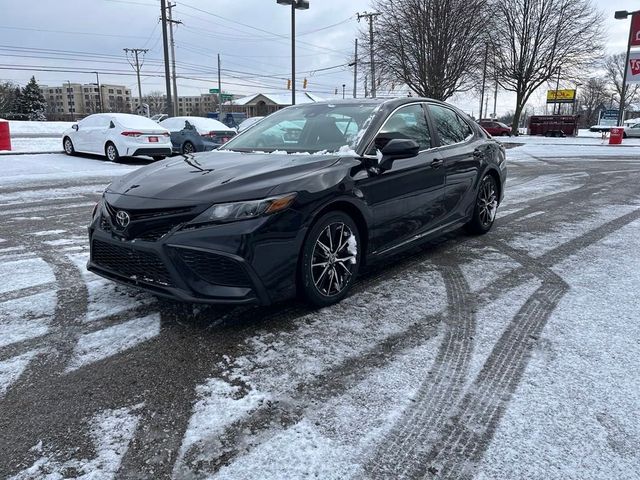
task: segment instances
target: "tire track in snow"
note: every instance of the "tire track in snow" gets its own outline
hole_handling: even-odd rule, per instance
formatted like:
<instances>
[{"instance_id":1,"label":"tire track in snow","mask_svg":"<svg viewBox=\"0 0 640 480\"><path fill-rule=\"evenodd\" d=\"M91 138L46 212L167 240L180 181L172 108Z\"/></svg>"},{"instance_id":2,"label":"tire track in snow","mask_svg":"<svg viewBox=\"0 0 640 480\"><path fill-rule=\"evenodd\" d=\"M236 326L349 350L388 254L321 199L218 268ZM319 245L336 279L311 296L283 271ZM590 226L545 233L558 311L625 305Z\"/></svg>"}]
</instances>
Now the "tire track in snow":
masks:
<instances>
[{"instance_id":1,"label":"tire track in snow","mask_svg":"<svg viewBox=\"0 0 640 480\"><path fill-rule=\"evenodd\" d=\"M429 454L422 473L428 478L459 479L472 479L477 466L489 445L502 416L523 375L532 350L548 319L569 287L551 268L554 264L591 245L640 218L640 208L611 221L561 245L538 259L534 259L518 250L498 242L496 248L522 263L524 268L537 275L544 282L526 302L503 333L476 379L456 409L456 413L452 420L441 433L441 437Z\"/></svg>"},{"instance_id":2,"label":"tire track in snow","mask_svg":"<svg viewBox=\"0 0 640 480\"><path fill-rule=\"evenodd\" d=\"M389 433L364 469L375 478L399 479L404 478L413 478L423 464L432 431L441 429L449 417L449 412L456 398L460 396L473 348L472 342L475 326L475 315L468 307L470 290L458 265L442 269L447 291L448 310L443 323L446 329L438 353L433 370L429 372L419 389L413 403Z\"/></svg>"},{"instance_id":3,"label":"tire track in snow","mask_svg":"<svg viewBox=\"0 0 640 480\"><path fill-rule=\"evenodd\" d=\"M563 282L553 282L547 281L530 297L504 332L483 367L478 377L460 403L450 424L445 426L441 439L429 454L422 473L427 473L427 478L458 479L473 478L475 465L482 457L495 431L512 395L519 383L528 362L530 353L547 320L569 287Z\"/></svg>"}]
</instances>

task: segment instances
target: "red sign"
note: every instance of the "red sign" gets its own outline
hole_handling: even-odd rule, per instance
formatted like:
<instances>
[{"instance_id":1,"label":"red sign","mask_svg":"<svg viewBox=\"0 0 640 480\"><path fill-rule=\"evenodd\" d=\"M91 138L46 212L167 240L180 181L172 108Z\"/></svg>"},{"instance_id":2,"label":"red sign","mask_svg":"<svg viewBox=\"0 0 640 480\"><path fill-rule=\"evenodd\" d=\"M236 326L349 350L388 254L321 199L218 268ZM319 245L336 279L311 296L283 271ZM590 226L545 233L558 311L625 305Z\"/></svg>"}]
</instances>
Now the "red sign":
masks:
<instances>
[{"instance_id":1,"label":"red sign","mask_svg":"<svg viewBox=\"0 0 640 480\"><path fill-rule=\"evenodd\" d=\"M640 46L640 13L635 13L637 14L632 15L632 21L631 29L632 29L630 46Z\"/></svg>"}]
</instances>

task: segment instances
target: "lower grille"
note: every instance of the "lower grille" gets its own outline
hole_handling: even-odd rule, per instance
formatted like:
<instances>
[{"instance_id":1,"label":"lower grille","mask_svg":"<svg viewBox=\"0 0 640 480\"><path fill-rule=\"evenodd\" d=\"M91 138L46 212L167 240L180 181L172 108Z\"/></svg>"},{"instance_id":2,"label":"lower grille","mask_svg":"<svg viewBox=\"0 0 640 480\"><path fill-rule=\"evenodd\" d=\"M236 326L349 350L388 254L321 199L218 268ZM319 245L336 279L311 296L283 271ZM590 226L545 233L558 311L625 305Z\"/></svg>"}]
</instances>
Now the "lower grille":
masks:
<instances>
[{"instance_id":1,"label":"lower grille","mask_svg":"<svg viewBox=\"0 0 640 480\"><path fill-rule=\"evenodd\" d=\"M203 280L209 283L222 286L251 287L251 281L246 271L240 263L227 257L211 253L192 250L178 249L179 255L186 265L199 277Z\"/></svg>"},{"instance_id":2,"label":"lower grille","mask_svg":"<svg viewBox=\"0 0 640 480\"><path fill-rule=\"evenodd\" d=\"M97 240L93 240L91 252L92 261L96 264L129 278L165 286L172 286L170 275L164 264L156 254L142 251L132 250L116 245Z\"/></svg>"}]
</instances>

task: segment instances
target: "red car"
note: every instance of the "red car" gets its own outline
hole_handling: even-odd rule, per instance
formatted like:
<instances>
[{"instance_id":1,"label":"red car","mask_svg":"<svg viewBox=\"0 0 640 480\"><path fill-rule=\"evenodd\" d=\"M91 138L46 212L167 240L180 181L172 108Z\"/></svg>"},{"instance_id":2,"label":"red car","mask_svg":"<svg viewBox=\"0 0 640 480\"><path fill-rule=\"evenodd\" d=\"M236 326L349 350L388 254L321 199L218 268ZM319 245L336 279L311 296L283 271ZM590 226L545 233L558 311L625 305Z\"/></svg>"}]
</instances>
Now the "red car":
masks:
<instances>
[{"instance_id":1,"label":"red car","mask_svg":"<svg viewBox=\"0 0 640 480\"><path fill-rule=\"evenodd\" d=\"M488 133L493 136L511 136L511 128L503 123L492 120L480 120L479 123L484 129Z\"/></svg>"}]
</instances>

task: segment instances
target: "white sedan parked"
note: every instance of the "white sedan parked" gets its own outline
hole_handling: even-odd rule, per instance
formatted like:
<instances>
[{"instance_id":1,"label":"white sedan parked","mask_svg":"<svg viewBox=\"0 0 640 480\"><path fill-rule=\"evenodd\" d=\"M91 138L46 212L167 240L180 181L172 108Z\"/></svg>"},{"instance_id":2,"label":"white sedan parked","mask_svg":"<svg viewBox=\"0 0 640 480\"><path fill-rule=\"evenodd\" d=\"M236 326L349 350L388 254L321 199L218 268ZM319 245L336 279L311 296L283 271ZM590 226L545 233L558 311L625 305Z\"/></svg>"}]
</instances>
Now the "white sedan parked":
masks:
<instances>
[{"instance_id":1,"label":"white sedan parked","mask_svg":"<svg viewBox=\"0 0 640 480\"><path fill-rule=\"evenodd\" d=\"M159 160L171 154L172 146L168 130L148 118L136 115L117 113L102 113L88 116L63 133L63 148L68 155L73 155L78 152L101 155L105 155L108 160L115 162L122 156L151 156L155 160Z\"/></svg>"},{"instance_id":2,"label":"white sedan parked","mask_svg":"<svg viewBox=\"0 0 640 480\"><path fill-rule=\"evenodd\" d=\"M636 122L636 123L625 125L624 130L624 135L626 139L626 137L639 138L640 136L640 122Z\"/></svg>"}]
</instances>

